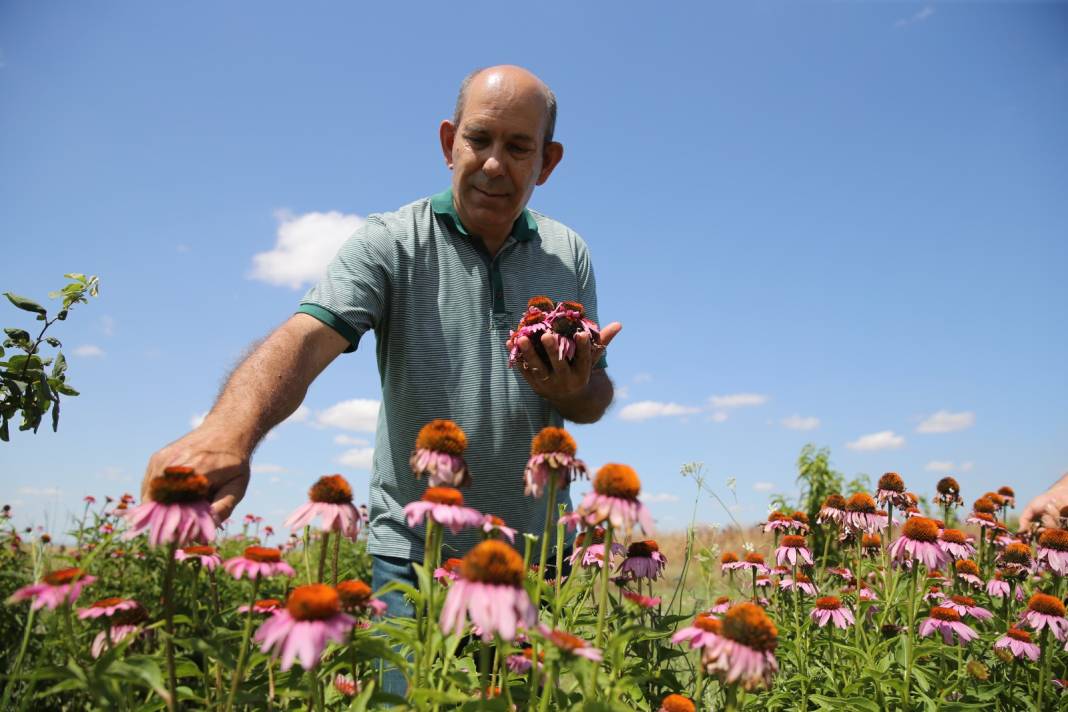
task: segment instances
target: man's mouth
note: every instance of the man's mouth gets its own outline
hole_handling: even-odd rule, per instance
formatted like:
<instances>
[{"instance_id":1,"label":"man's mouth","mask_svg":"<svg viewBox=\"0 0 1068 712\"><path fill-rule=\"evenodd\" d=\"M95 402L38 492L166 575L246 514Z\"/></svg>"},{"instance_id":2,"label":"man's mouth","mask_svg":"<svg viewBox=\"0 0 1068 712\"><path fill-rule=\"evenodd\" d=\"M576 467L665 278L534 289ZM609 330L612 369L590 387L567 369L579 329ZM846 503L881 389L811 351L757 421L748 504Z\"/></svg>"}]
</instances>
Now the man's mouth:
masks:
<instances>
[{"instance_id":1,"label":"man's mouth","mask_svg":"<svg viewBox=\"0 0 1068 712\"><path fill-rule=\"evenodd\" d=\"M508 197L508 193L492 193L485 190L481 189L476 186L473 186L475 190L479 192L488 197L495 198L504 198Z\"/></svg>"}]
</instances>

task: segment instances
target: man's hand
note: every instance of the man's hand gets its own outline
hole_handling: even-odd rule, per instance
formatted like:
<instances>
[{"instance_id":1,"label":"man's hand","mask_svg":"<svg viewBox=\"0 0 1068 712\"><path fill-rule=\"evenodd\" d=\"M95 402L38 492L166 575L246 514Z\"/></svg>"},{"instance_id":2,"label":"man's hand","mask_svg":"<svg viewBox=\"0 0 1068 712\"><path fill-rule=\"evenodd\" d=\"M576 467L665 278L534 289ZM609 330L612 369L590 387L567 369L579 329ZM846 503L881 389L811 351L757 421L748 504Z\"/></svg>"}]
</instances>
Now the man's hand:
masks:
<instances>
[{"instance_id":1,"label":"man's hand","mask_svg":"<svg viewBox=\"0 0 1068 712\"><path fill-rule=\"evenodd\" d=\"M1042 525L1049 527L1058 527L1059 509L1068 504L1068 473L1062 479L1053 485L1044 493L1034 498L1026 507L1020 517L1020 529L1024 530L1033 526Z\"/></svg>"},{"instance_id":2,"label":"man's hand","mask_svg":"<svg viewBox=\"0 0 1068 712\"><path fill-rule=\"evenodd\" d=\"M217 525L226 520L243 496L249 483L250 471L250 455L234 445L220 433L202 426L163 448L152 455L148 463L142 484L141 493L142 500L147 499L149 482L155 477L163 474L165 468L171 466L188 466L207 478L211 485L212 513Z\"/></svg>"},{"instance_id":3,"label":"man's hand","mask_svg":"<svg viewBox=\"0 0 1068 712\"><path fill-rule=\"evenodd\" d=\"M551 402L569 419L577 419L567 414L588 410L581 401L588 396L593 367L623 326L618 322L612 322L600 332L601 337L599 346L593 344L588 333L580 332L575 336L576 348L574 364L558 357L558 336L550 332L541 335L541 342L547 352L552 371L538 354L529 338L521 337L518 342L522 358L522 366L520 372L535 393ZM612 397L610 383L606 376L603 380L607 383L607 400L597 411L588 422L598 419Z\"/></svg>"}]
</instances>

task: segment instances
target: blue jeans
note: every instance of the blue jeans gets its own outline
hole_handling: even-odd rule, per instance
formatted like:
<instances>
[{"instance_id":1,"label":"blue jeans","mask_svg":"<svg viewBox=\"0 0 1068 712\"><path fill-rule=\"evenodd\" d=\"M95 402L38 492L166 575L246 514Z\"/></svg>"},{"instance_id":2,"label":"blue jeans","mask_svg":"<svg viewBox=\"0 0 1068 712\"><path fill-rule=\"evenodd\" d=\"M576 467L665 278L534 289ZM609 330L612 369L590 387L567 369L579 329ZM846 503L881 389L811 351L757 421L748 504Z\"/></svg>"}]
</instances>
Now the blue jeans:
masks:
<instances>
[{"instance_id":1,"label":"blue jeans","mask_svg":"<svg viewBox=\"0 0 1068 712\"><path fill-rule=\"evenodd\" d=\"M372 555L372 588L376 591L395 580L418 588L418 582L410 560L394 557ZM410 601L406 599L403 592L395 590L378 597L387 605L386 615L390 617L414 617L414 609ZM404 697L407 690L407 684L403 673L394 667L389 667L384 670L382 688L384 692Z\"/></svg>"}]
</instances>

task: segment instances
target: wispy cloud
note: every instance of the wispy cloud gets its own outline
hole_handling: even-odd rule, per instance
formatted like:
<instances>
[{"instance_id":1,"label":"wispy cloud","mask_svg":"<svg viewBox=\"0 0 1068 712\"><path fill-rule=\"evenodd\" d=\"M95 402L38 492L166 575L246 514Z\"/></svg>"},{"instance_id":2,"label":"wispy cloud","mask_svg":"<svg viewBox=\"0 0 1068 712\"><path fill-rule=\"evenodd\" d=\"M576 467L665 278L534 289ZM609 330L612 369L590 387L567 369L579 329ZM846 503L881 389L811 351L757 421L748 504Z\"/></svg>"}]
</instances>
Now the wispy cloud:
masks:
<instances>
[{"instance_id":1,"label":"wispy cloud","mask_svg":"<svg viewBox=\"0 0 1068 712\"><path fill-rule=\"evenodd\" d=\"M55 487L46 487L42 488L27 486L23 486L18 489L19 494L30 496L58 496L62 494L61 490Z\"/></svg>"},{"instance_id":2,"label":"wispy cloud","mask_svg":"<svg viewBox=\"0 0 1068 712\"><path fill-rule=\"evenodd\" d=\"M364 217L332 211L327 213L312 212L297 216L285 211L277 211L276 216L279 223L275 245L272 250L254 255L250 278L278 286L285 286L295 290L304 285L316 282L323 274L327 265L343 242L364 223Z\"/></svg>"},{"instance_id":3,"label":"wispy cloud","mask_svg":"<svg viewBox=\"0 0 1068 712\"><path fill-rule=\"evenodd\" d=\"M709 416L712 421L716 423L721 423L727 421L729 416L727 412L723 411L715 411Z\"/></svg>"},{"instance_id":4,"label":"wispy cloud","mask_svg":"<svg viewBox=\"0 0 1068 712\"><path fill-rule=\"evenodd\" d=\"M697 413L700 409L695 407L682 405L675 403L667 403L652 401L642 401L625 406L620 413L620 418L630 421L640 421L658 417L683 416Z\"/></svg>"},{"instance_id":5,"label":"wispy cloud","mask_svg":"<svg viewBox=\"0 0 1068 712\"><path fill-rule=\"evenodd\" d=\"M794 430L805 431L812 430L820 426L820 419L816 417L803 417L796 414L785 418L781 422L782 426L788 429Z\"/></svg>"},{"instance_id":6,"label":"wispy cloud","mask_svg":"<svg viewBox=\"0 0 1068 712\"><path fill-rule=\"evenodd\" d=\"M307 421L311 414L311 409L306 406L301 405L287 418L283 422L283 424L287 423L302 422Z\"/></svg>"},{"instance_id":7,"label":"wispy cloud","mask_svg":"<svg viewBox=\"0 0 1068 712\"><path fill-rule=\"evenodd\" d=\"M926 434L954 432L966 429L974 425L975 421L975 413L970 411L956 412L941 410L923 419L917 428L917 432Z\"/></svg>"},{"instance_id":8,"label":"wispy cloud","mask_svg":"<svg viewBox=\"0 0 1068 712\"><path fill-rule=\"evenodd\" d=\"M320 426L362 432L375 432L380 401L368 399L351 399L336 404L317 414L315 422Z\"/></svg>"},{"instance_id":9,"label":"wispy cloud","mask_svg":"<svg viewBox=\"0 0 1068 712\"><path fill-rule=\"evenodd\" d=\"M194 414L190 419L190 425L191 429L195 429L199 427L204 421L208 413L207 411L199 413Z\"/></svg>"},{"instance_id":10,"label":"wispy cloud","mask_svg":"<svg viewBox=\"0 0 1068 712\"><path fill-rule=\"evenodd\" d=\"M944 474L952 472L970 472L974 467L974 463L970 461L964 462L957 464L951 461L931 460L925 466L925 470Z\"/></svg>"},{"instance_id":11,"label":"wispy cloud","mask_svg":"<svg viewBox=\"0 0 1068 712\"><path fill-rule=\"evenodd\" d=\"M266 463L252 463L251 468L252 474L272 474L283 473L287 471L285 467L276 464Z\"/></svg>"},{"instance_id":12,"label":"wispy cloud","mask_svg":"<svg viewBox=\"0 0 1068 712\"><path fill-rule=\"evenodd\" d=\"M677 502L681 499L678 495L667 493L646 493L648 494L643 494L639 497L642 502L647 504L660 503L672 503Z\"/></svg>"},{"instance_id":13,"label":"wispy cloud","mask_svg":"<svg viewBox=\"0 0 1068 712\"><path fill-rule=\"evenodd\" d=\"M930 18L935 12L934 6L926 6L921 9L909 17L901 18L894 22L894 26L898 28L905 28L912 25L924 22Z\"/></svg>"},{"instance_id":14,"label":"wispy cloud","mask_svg":"<svg viewBox=\"0 0 1068 712\"><path fill-rule=\"evenodd\" d=\"M645 372L640 372L633 375L632 382L636 384L647 382L652 380L652 374Z\"/></svg>"},{"instance_id":15,"label":"wispy cloud","mask_svg":"<svg viewBox=\"0 0 1068 712\"><path fill-rule=\"evenodd\" d=\"M614 388L614 398L617 400L627 400L630 396L630 387L627 385L621 385Z\"/></svg>"},{"instance_id":16,"label":"wispy cloud","mask_svg":"<svg viewBox=\"0 0 1068 712\"><path fill-rule=\"evenodd\" d=\"M360 470L371 470L372 467L374 448L354 448L344 452L336 458L336 462L347 467Z\"/></svg>"},{"instance_id":17,"label":"wispy cloud","mask_svg":"<svg viewBox=\"0 0 1068 712\"><path fill-rule=\"evenodd\" d=\"M760 481L753 483L752 487L755 491L764 492L768 492L774 490L774 484L769 482Z\"/></svg>"},{"instance_id":18,"label":"wispy cloud","mask_svg":"<svg viewBox=\"0 0 1068 712\"><path fill-rule=\"evenodd\" d=\"M709 399L709 403L715 408L732 408L757 406L765 404L768 400L768 396L762 394L748 393L736 393L738 394L714 395Z\"/></svg>"},{"instance_id":19,"label":"wispy cloud","mask_svg":"<svg viewBox=\"0 0 1068 712\"><path fill-rule=\"evenodd\" d=\"M102 334L107 337L111 337L115 335L116 329L116 320L111 315L104 315L100 317L99 323L99 327Z\"/></svg>"},{"instance_id":20,"label":"wispy cloud","mask_svg":"<svg viewBox=\"0 0 1068 712\"><path fill-rule=\"evenodd\" d=\"M887 430L861 436L857 440L847 443L846 447L859 451L874 451L888 449L894 449L902 447L905 443L905 437L895 434L893 431Z\"/></svg>"},{"instance_id":21,"label":"wispy cloud","mask_svg":"<svg viewBox=\"0 0 1068 712\"><path fill-rule=\"evenodd\" d=\"M86 358L98 358L102 357L106 354L101 347L91 344L82 344L73 349L73 355Z\"/></svg>"},{"instance_id":22,"label":"wispy cloud","mask_svg":"<svg viewBox=\"0 0 1068 712\"><path fill-rule=\"evenodd\" d=\"M344 434L339 434L334 437L334 443L340 445L354 447L366 447L370 445L370 443L367 439L354 437Z\"/></svg>"}]
</instances>

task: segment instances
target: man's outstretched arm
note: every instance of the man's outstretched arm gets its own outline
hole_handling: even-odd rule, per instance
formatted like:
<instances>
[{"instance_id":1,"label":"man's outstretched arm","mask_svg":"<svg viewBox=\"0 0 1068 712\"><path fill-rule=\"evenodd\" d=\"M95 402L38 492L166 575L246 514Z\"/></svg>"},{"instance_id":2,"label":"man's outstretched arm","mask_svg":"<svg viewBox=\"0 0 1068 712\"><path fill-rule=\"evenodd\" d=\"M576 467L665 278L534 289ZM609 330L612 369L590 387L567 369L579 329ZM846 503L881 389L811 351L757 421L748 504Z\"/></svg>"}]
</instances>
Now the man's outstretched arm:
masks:
<instances>
[{"instance_id":1,"label":"man's outstretched arm","mask_svg":"<svg viewBox=\"0 0 1068 712\"><path fill-rule=\"evenodd\" d=\"M200 426L152 455L148 463L142 485L142 499L147 495L149 481L162 473L165 467L179 465L189 466L208 478L212 486L213 514L219 523L227 518L244 495L249 481L249 463L254 449L269 430L289 416L300 406L311 383L349 345L347 340L330 327L309 315L298 313L269 335L231 374L216 402Z\"/></svg>"}]
</instances>

